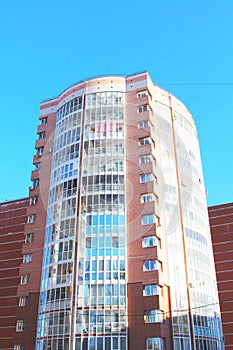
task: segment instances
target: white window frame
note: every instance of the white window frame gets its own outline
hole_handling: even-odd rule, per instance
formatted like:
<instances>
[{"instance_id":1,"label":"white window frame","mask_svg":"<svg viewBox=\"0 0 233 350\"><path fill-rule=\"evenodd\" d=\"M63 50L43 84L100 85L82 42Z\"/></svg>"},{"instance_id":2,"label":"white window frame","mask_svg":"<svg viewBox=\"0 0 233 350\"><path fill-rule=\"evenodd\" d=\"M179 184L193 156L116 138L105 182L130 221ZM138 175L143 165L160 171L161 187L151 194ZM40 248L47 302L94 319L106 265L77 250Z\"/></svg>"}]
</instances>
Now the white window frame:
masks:
<instances>
[{"instance_id":1,"label":"white window frame","mask_svg":"<svg viewBox=\"0 0 233 350\"><path fill-rule=\"evenodd\" d=\"M150 259L152 260L145 260L143 263L143 271L145 272L150 271L154 271L159 270L159 265L160 265L159 261L155 259Z\"/></svg>"},{"instance_id":2,"label":"white window frame","mask_svg":"<svg viewBox=\"0 0 233 350\"><path fill-rule=\"evenodd\" d=\"M36 153L37 155L41 156L42 155L44 151L44 147L42 146L43 147L38 147Z\"/></svg>"},{"instance_id":3,"label":"white window frame","mask_svg":"<svg viewBox=\"0 0 233 350\"><path fill-rule=\"evenodd\" d=\"M148 96L148 90L140 90L142 91L138 91L137 94L137 98L140 98Z\"/></svg>"},{"instance_id":4,"label":"white window frame","mask_svg":"<svg viewBox=\"0 0 233 350\"><path fill-rule=\"evenodd\" d=\"M138 129L142 129L150 126L150 122L147 118L147 120L141 121L138 123Z\"/></svg>"},{"instance_id":5,"label":"white window frame","mask_svg":"<svg viewBox=\"0 0 233 350\"><path fill-rule=\"evenodd\" d=\"M140 146L144 146L147 145L152 144L152 141L150 137L149 136L145 136L147 137L139 138L139 144Z\"/></svg>"},{"instance_id":6,"label":"white window frame","mask_svg":"<svg viewBox=\"0 0 233 350\"><path fill-rule=\"evenodd\" d=\"M141 155L139 158L139 163L142 164L151 163L153 161L153 157L152 154L144 154L146 155Z\"/></svg>"},{"instance_id":7,"label":"white window frame","mask_svg":"<svg viewBox=\"0 0 233 350\"><path fill-rule=\"evenodd\" d=\"M151 213L150 214L146 214L142 215L141 220L141 225L151 225L155 223L156 223L156 218L155 214Z\"/></svg>"},{"instance_id":8,"label":"white window frame","mask_svg":"<svg viewBox=\"0 0 233 350\"><path fill-rule=\"evenodd\" d=\"M26 321L24 320L17 320L16 325L16 332L24 332L25 330L26 325Z\"/></svg>"},{"instance_id":9,"label":"white window frame","mask_svg":"<svg viewBox=\"0 0 233 350\"><path fill-rule=\"evenodd\" d=\"M149 110L149 106L147 104L145 105L139 106L137 111L139 112L137 113L142 113L148 111Z\"/></svg>"},{"instance_id":10,"label":"white window frame","mask_svg":"<svg viewBox=\"0 0 233 350\"><path fill-rule=\"evenodd\" d=\"M43 165L41 163L38 163L34 164L34 170L38 170L41 169L41 165Z\"/></svg>"},{"instance_id":11,"label":"white window frame","mask_svg":"<svg viewBox=\"0 0 233 350\"><path fill-rule=\"evenodd\" d=\"M30 201L29 204L32 205L36 205L38 202L38 196L32 196L34 197L30 197ZM39 187L39 182L38 185ZM38 178L37 180L39 180Z\"/></svg>"},{"instance_id":12,"label":"white window frame","mask_svg":"<svg viewBox=\"0 0 233 350\"><path fill-rule=\"evenodd\" d=\"M38 179L34 179L32 185L33 188L35 188L39 186L40 184L40 180Z\"/></svg>"},{"instance_id":13,"label":"white window frame","mask_svg":"<svg viewBox=\"0 0 233 350\"><path fill-rule=\"evenodd\" d=\"M140 200L141 203L145 203L152 202L156 201L156 197L154 193L145 193L141 195Z\"/></svg>"},{"instance_id":14,"label":"white window frame","mask_svg":"<svg viewBox=\"0 0 233 350\"><path fill-rule=\"evenodd\" d=\"M22 296L20 297L19 298L19 306L21 307L29 305L28 304L28 296Z\"/></svg>"},{"instance_id":15,"label":"white window frame","mask_svg":"<svg viewBox=\"0 0 233 350\"><path fill-rule=\"evenodd\" d=\"M38 140L44 139L46 136L46 132L44 131L39 133L38 134Z\"/></svg>"},{"instance_id":16,"label":"white window frame","mask_svg":"<svg viewBox=\"0 0 233 350\"><path fill-rule=\"evenodd\" d=\"M24 285L29 283L30 281L30 274L24 274L26 275L21 275L20 282L21 285Z\"/></svg>"},{"instance_id":17,"label":"white window frame","mask_svg":"<svg viewBox=\"0 0 233 350\"><path fill-rule=\"evenodd\" d=\"M43 125L47 123L47 117L43 117L45 118L40 119L40 124Z\"/></svg>"},{"instance_id":18,"label":"white window frame","mask_svg":"<svg viewBox=\"0 0 233 350\"><path fill-rule=\"evenodd\" d=\"M36 215L34 214L30 214L32 215L28 215L27 222L29 224L31 224L35 223L36 217Z\"/></svg>"},{"instance_id":19,"label":"white window frame","mask_svg":"<svg viewBox=\"0 0 233 350\"><path fill-rule=\"evenodd\" d=\"M14 346L14 350L24 350L24 346L20 344L15 344Z\"/></svg>"},{"instance_id":20,"label":"white window frame","mask_svg":"<svg viewBox=\"0 0 233 350\"><path fill-rule=\"evenodd\" d=\"M144 318L144 322L147 323L162 323L163 321L163 312L160 310L155 309L151 310L145 311Z\"/></svg>"},{"instance_id":21,"label":"white window frame","mask_svg":"<svg viewBox=\"0 0 233 350\"><path fill-rule=\"evenodd\" d=\"M151 173L143 173L145 174L141 174L140 177L140 183L145 183L153 181L153 174Z\"/></svg>"},{"instance_id":22,"label":"white window frame","mask_svg":"<svg viewBox=\"0 0 233 350\"><path fill-rule=\"evenodd\" d=\"M25 237L25 244L28 244L33 242L34 240L34 233L27 233Z\"/></svg>"},{"instance_id":23,"label":"white window frame","mask_svg":"<svg viewBox=\"0 0 233 350\"><path fill-rule=\"evenodd\" d=\"M24 254L23 257L23 264L27 264L32 262L32 254L30 253L28 254Z\"/></svg>"},{"instance_id":24,"label":"white window frame","mask_svg":"<svg viewBox=\"0 0 233 350\"><path fill-rule=\"evenodd\" d=\"M149 236L143 237L142 242L142 248L146 248L153 247L157 246L157 237L154 235Z\"/></svg>"},{"instance_id":25,"label":"white window frame","mask_svg":"<svg viewBox=\"0 0 233 350\"><path fill-rule=\"evenodd\" d=\"M159 295L160 293L160 286L157 284L151 284L149 285L144 285L143 290L143 296L152 296Z\"/></svg>"},{"instance_id":26,"label":"white window frame","mask_svg":"<svg viewBox=\"0 0 233 350\"><path fill-rule=\"evenodd\" d=\"M153 349L161 350L165 350L164 343L164 339L159 337L155 337L153 338L147 338L146 341L146 350L155 350Z\"/></svg>"}]
</instances>

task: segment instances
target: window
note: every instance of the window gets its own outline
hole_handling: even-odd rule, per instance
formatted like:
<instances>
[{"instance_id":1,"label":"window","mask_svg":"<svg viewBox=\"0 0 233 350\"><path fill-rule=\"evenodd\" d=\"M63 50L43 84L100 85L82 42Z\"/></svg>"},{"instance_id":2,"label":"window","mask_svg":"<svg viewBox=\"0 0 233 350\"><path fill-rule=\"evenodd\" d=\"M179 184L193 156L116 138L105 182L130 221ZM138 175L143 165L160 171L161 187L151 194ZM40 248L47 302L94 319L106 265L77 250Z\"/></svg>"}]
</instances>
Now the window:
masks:
<instances>
[{"instance_id":1,"label":"window","mask_svg":"<svg viewBox=\"0 0 233 350\"><path fill-rule=\"evenodd\" d=\"M38 139L44 139L46 135L46 132L45 131L38 134Z\"/></svg>"},{"instance_id":2,"label":"window","mask_svg":"<svg viewBox=\"0 0 233 350\"><path fill-rule=\"evenodd\" d=\"M28 304L28 296L21 296L19 299L19 306L27 306Z\"/></svg>"},{"instance_id":3,"label":"window","mask_svg":"<svg viewBox=\"0 0 233 350\"><path fill-rule=\"evenodd\" d=\"M23 257L23 264L31 263L32 261L32 254L24 254Z\"/></svg>"},{"instance_id":4,"label":"window","mask_svg":"<svg viewBox=\"0 0 233 350\"><path fill-rule=\"evenodd\" d=\"M158 260L146 260L145 262L144 260L143 267L143 271L154 271L159 269L160 263Z\"/></svg>"},{"instance_id":5,"label":"window","mask_svg":"<svg viewBox=\"0 0 233 350\"><path fill-rule=\"evenodd\" d=\"M141 113L147 111L149 109L148 106L149 105L142 105L144 106L139 106L138 109L138 113Z\"/></svg>"},{"instance_id":6,"label":"window","mask_svg":"<svg viewBox=\"0 0 233 350\"><path fill-rule=\"evenodd\" d=\"M145 311L144 319L145 323L159 323L163 322L163 312L159 310L148 310L150 311Z\"/></svg>"},{"instance_id":7,"label":"window","mask_svg":"<svg viewBox=\"0 0 233 350\"><path fill-rule=\"evenodd\" d=\"M145 248L149 247L153 247L157 245L157 237L155 236L147 236L149 237L144 237L142 243L142 247Z\"/></svg>"},{"instance_id":8,"label":"window","mask_svg":"<svg viewBox=\"0 0 233 350\"><path fill-rule=\"evenodd\" d=\"M32 187L35 188L39 186L40 184L40 180L39 179L35 179L34 181L33 179Z\"/></svg>"},{"instance_id":9,"label":"window","mask_svg":"<svg viewBox=\"0 0 233 350\"><path fill-rule=\"evenodd\" d=\"M34 196L30 198L30 205L36 205L38 202L38 196Z\"/></svg>"},{"instance_id":10,"label":"window","mask_svg":"<svg viewBox=\"0 0 233 350\"><path fill-rule=\"evenodd\" d=\"M36 216L35 214L31 214L33 215L28 215L27 222L29 224L33 224L35 222Z\"/></svg>"},{"instance_id":11,"label":"window","mask_svg":"<svg viewBox=\"0 0 233 350\"><path fill-rule=\"evenodd\" d=\"M40 156L43 154L44 148L45 147L40 147L36 149L38 150L37 151L36 154Z\"/></svg>"},{"instance_id":12,"label":"window","mask_svg":"<svg viewBox=\"0 0 233 350\"><path fill-rule=\"evenodd\" d=\"M14 350L24 350L24 346L20 344L15 344L14 346Z\"/></svg>"},{"instance_id":13,"label":"window","mask_svg":"<svg viewBox=\"0 0 233 350\"><path fill-rule=\"evenodd\" d=\"M156 222L156 218L154 214L145 214L147 215L142 215L141 222L142 225L147 225L152 224Z\"/></svg>"},{"instance_id":14,"label":"window","mask_svg":"<svg viewBox=\"0 0 233 350\"><path fill-rule=\"evenodd\" d=\"M157 337L153 338L147 338L146 341L146 350L165 350L164 343L164 339L162 338Z\"/></svg>"},{"instance_id":15,"label":"window","mask_svg":"<svg viewBox=\"0 0 233 350\"><path fill-rule=\"evenodd\" d=\"M16 332L23 332L25 329L26 324L25 320L17 320L16 327Z\"/></svg>"},{"instance_id":16,"label":"window","mask_svg":"<svg viewBox=\"0 0 233 350\"><path fill-rule=\"evenodd\" d=\"M145 285L143 289L143 294L144 296L148 296L159 295L160 289L160 287L156 284L153 284L149 285Z\"/></svg>"},{"instance_id":17,"label":"window","mask_svg":"<svg viewBox=\"0 0 233 350\"><path fill-rule=\"evenodd\" d=\"M41 125L42 125L47 123L47 117L43 118L40 120Z\"/></svg>"},{"instance_id":18,"label":"window","mask_svg":"<svg viewBox=\"0 0 233 350\"><path fill-rule=\"evenodd\" d=\"M153 180L153 176L152 173L148 173L140 175L140 183L144 183L149 182Z\"/></svg>"},{"instance_id":19,"label":"window","mask_svg":"<svg viewBox=\"0 0 233 350\"><path fill-rule=\"evenodd\" d=\"M21 285L28 284L30 281L30 275L28 274L24 275L22 275L21 278L20 283Z\"/></svg>"},{"instance_id":20,"label":"window","mask_svg":"<svg viewBox=\"0 0 233 350\"><path fill-rule=\"evenodd\" d=\"M38 163L34 165L34 170L38 170L41 169L41 163Z\"/></svg>"},{"instance_id":21,"label":"window","mask_svg":"<svg viewBox=\"0 0 233 350\"><path fill-rule=\"evenodd\" d=\"M138 127L139 129L144 128L150 126L149 120L145 120L147 121L142 121L138 123Z\"/></svg>"},{"instance_id":22,"label":"window","mask_svg":"<svg viewBox=\"0 0 233 350\"><path fill-rule=\"evenodd\" d=\"M153 158L154 157L150 154L146 154L148 155L144 155L140 156L139 160L140 164L143 164L152 162Z\"/></svg>"},{"instance_id":23,"label":"window","mask_svg":"<svg viewBox=\"0 0 233 350\"><path fill-rule=\"evenodd\" d=\"M155 201L156 197L154 194L155 193L148 193L146 194L142 194L140 200L141 203L145 203Z\"/></svg>"},{"instance_id":24,"label":"window","mask_svg":"<svg viewBox=\"0 0 233 350\"><path fill-rule=\"evenodd\" d=\"M146 90L141 90L143 91L139 91L137 94L137 98L141 98L147 96L148 96L148 91Z\"/></svg>"},{"instance_id":25,"label":"window","mask_svg":"<svg viewBox=\"0 0 233 350\"><path fill-rule=\"evenodd\" d=\"M34 241L34 233L30 233L26 234L25 238L25 242L26 244L31 243Z\"/></svg>"},{"instance_id":26,"label":"window","mask_svg":"<svg viewBox=\"0 0 233 350\"><path fill-rule=\"evenodd\" d=\"M149 137L142 137L144 138L140 138L139 141L139 145L142 146L149 144L153 143L152 142L151 138Z\"/></svg>"}]
</instances>

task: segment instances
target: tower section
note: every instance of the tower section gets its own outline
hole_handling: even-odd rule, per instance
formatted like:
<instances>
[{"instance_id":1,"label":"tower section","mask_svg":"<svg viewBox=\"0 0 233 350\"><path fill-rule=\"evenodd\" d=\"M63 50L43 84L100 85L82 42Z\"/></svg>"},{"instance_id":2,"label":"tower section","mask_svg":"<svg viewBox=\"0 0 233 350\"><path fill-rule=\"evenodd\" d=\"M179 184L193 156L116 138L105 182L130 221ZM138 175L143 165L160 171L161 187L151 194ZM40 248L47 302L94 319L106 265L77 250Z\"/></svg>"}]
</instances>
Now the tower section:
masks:
<instances>
[{"instance_id":1,"label":"tower section","mask_svg":"<svg viewBox=\"0 0 233 350\"><path fill-rule=\"evenodd\" d=\"M76 91L61 96L56 101L57 115L48 203L43 265L37 335L37 349L127 349L126 284L126 253L125 183L126 177L124 141L125 95L125 78L110 79L103 78L79 85Z\"/></svg>"},{"instance_id":2,"label":"tower section","mask_svg":"<svg viewBox=\"0 0 233 350\"><path fill-rule=\"evenodd\" d=\"M38 158L42 152L46 166L42 166L39 174L33 176L45 208L41 212L46 219L43 260L37 330L36 350L154 350L201 350L205 349L218 350L223 349L222 333L211 241L209 229L204 185L196 127L192 117L184 105L168 92L153 84L147 72L126 76L111 76L96 78L81 82L67 89L58 97L43 103L41 119L44 123L48 115L56 116L55 127L40 130L40 142L45 142L44 133L50 138L45 144L38 143ZM42 186L43 178L50 176L49 193L47 180L45 190ZM44 222L37 213L37 224Z\"/></svg>"},{"instance_id":3,"label":"tower section","mask_svg":"<svg viewBox=\"0 0 233 350\"><path fill-rule=\"evenodd\" d=\"M85 101L85 110L82 157L80 178L79 223L77 245L77 255L78 259L77 270L77 277L76 330L76 349L127 349L126 330L126 231L125 206L125 186L126 178L124 152L124 92L116 90L114 86L111 90L86 94ZM102 86L102 90L106 90L107 87Z\"/></svg>"}]
</instances>

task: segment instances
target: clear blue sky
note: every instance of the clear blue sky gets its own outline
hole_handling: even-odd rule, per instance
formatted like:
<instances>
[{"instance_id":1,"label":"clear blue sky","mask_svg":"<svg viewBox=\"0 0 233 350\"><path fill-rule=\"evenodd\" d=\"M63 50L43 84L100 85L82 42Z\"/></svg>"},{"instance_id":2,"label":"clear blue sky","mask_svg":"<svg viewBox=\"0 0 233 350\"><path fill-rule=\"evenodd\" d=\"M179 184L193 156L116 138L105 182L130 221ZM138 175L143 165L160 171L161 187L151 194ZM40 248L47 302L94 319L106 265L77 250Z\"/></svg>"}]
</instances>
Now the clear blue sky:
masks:
<instances>
[{"instance_id":1,"label":"clear blue sky","mask_svg":"<svg viewBox=\"0 0 233 350\"><path fill-rule=\"evenodd\" d=\"M184 102L194 116L198 129L209 205L233 201L233 48L233 0L227 0L185 0L157 0L84 1L70 0L62 1L44 0L38 1L2 1L0 19L1 71L0 75L1 97L0 157L1 161L0 184L0 201L17 199L28 195L38 120L40 101L55 96L67 87L80 80L101 74L129 74L147 69L155 83L168 90Z\"/></svg>"}]
</instances>

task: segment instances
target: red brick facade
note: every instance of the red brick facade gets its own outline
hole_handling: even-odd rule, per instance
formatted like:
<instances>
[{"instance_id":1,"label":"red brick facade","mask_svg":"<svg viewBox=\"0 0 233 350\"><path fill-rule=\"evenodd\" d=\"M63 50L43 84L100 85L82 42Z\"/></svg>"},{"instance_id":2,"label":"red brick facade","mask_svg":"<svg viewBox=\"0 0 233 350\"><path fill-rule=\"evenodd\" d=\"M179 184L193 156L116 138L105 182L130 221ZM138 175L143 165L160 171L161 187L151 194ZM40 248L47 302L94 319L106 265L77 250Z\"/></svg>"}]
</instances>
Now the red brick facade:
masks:
<instances>
[{"instance_id":1,"label":"red brick facade","mask_svg":"<svg viewBox=\"0 0 233 350\"><path fill-rule=\"evenodd\" d=\"M222 320L225 345L225 349L228 350L233 349L233 254L232 256L233 248L233 203L218 205L209 207L209 214L212 237L213 248L215 261L217 280Z\"/></svg>"},{"instance_id":2,"label":"red brick facade","mask_svg":"<svg viewBox=\"0 0 233 350\"><path fill-rule=\"evenodd\" d=\"M3 203L0 203L0 317L0 349L13 349L14 345L14 337L16 330L16 324L19 301L17 297L17 288L20 281L20 274L19 270L22 259L22 246L24 242L24 228L27 218L26 213L29 199L27 198L17 200Z\"/></svg>"}]
</instances>

